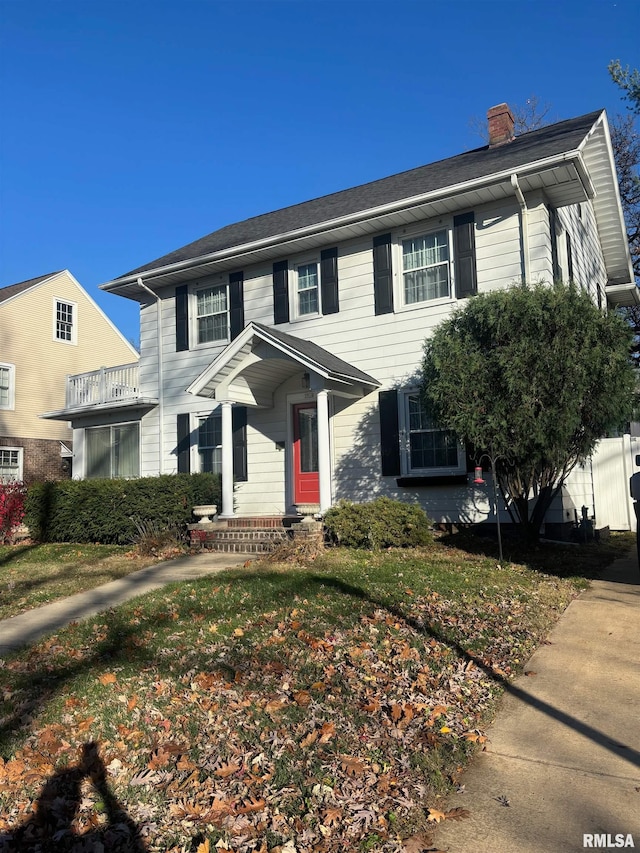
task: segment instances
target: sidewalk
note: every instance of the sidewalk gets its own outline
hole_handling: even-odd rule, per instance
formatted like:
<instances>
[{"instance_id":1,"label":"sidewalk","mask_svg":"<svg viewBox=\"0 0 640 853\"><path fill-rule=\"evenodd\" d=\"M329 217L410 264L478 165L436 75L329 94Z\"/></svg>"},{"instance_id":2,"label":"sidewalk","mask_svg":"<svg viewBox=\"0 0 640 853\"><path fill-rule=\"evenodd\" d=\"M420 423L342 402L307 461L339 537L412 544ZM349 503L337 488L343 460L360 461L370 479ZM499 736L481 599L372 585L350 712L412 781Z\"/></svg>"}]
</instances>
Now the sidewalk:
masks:
<instances>
[{"instance_id":1,"label":"sidewalk","mask_svg":"<svg viewBox=\"0 0 640 853\"><path fill-rule=\"evenodd\" d=\"M244 564L250 558L246 555L209 552L190 556L182 557L153 565L115 581L110 582L94 589L71 596L0 622L0 656L34 642L46 634L56 631L73 621L81 620L101 611L114 607L130 599L161 587L173 581L190 580L216 573L225 569Z\"/></svg>"},{"instance_id":2,"label":"sidewalk","mask_svg":"<svg viewBox=\"0 0 640 853\"><path fill-rule=\"evenodd\" d=\"M434 831L436 847L449 853L572 853L589 849L640 848L640 574L635 553L613 563L593 586L572 603L549 636L550 645L542 645L525 668L533 674L517 679L506 695L493 727L487 733L489 741L460 780L466 791L450 798L447 806L467 808L471 816L458 822L444 821ZM585 834L611 836L590 839Z\"/></svg>"}]
</instances>

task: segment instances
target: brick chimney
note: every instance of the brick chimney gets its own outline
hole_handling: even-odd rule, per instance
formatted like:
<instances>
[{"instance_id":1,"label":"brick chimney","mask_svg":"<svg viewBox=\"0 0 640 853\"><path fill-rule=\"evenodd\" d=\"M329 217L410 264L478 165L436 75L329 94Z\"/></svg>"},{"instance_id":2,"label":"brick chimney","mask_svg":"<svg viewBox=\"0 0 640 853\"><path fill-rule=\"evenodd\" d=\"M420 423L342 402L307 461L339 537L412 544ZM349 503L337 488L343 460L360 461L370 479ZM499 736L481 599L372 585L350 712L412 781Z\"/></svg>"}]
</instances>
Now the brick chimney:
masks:
<instances>
[{"instance_id":1,"label":"brick chimney","mask_svg":"<svg viewBox=\"0 0 640 853\"><path fill-rule=\"evenodd\" d=\"M489 137L489 147L495 147L512 141L514 137L514 118L507 104L503 103L489 109L487 113Z\"/></svg>"}]
</instances>

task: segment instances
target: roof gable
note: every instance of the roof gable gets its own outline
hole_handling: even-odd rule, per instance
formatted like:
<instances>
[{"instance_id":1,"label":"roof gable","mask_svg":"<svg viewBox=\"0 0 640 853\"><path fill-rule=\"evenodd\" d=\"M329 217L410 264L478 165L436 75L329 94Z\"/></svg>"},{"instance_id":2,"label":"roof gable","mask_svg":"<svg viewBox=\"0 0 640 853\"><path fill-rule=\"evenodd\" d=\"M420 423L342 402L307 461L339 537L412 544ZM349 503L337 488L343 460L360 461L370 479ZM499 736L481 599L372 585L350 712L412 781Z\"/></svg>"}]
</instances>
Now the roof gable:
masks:
<instances>
[{"instance_id":1,"label":"roof gable","mask_svg":"<svg viewBox=\"0 0 640 853\"><path fill-rule=\"evenodd\" d=\"M4 287L0 288L0 303L4 302L15 296L27 291L28 290L59 274L64 271L60 270L42 276Z\"/></svg>"}]
</instances>

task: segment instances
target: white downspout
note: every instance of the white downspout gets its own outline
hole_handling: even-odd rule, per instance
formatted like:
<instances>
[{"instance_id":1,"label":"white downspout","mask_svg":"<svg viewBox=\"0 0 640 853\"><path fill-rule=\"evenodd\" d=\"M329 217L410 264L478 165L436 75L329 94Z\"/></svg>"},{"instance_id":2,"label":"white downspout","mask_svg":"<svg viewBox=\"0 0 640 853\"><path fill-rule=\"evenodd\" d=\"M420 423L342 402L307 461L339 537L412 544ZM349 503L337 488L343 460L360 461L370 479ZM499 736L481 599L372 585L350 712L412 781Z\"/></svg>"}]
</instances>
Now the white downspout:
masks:
<instances>
[{"instance_id":1,"label":"white downspout","mask_svg":"<svg viewBox=\"0 0 640 853\"><path fill-rule=\"evenodd\" d=\"M511 184L513 188L521 209L522 233L523 268L523 276L526 283L531 283L530 276L529 241L528 220L528 210L525 197L519 184L517 173L511 174Z\"/></svg>"},{"instance_id":2,"label":"white downspout","mask_svg":"<svg viewBox=\"0 0 640 853\"><path fill-rule=\"evenodd\" d=\"M158 474L163 474L164 421L164 396L162 334L162 309L160 297L155 293L143 282L141 277L138 277L137 282L140 287L148 293L156 300L157 312L157 337L158 359L158 380L159 386L158 392L159 441L159 455Z\"/></svg>"}]
</instances>

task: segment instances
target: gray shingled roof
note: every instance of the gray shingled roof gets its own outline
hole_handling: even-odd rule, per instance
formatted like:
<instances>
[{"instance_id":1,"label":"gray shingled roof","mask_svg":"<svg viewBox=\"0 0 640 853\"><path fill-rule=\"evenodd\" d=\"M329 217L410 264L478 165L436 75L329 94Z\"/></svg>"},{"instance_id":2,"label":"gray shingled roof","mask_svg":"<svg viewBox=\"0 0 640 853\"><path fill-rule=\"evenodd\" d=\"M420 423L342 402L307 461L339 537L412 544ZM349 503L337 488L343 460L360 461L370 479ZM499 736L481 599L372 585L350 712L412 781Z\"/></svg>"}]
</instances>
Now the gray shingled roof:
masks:
<instances>
[{"instance_id":1,"label":"gray shingled roof","mask_svg":"<svg viewBox=\"0 0 640 853\"><path fill-rule=\"evenodd\" d=\"M582 116L564 121L524 134L507 144L492 148L487 146L369 183L311 200L229 225L119 277L121 278L239 246L370 209L511 169L574 150L579 146L603 110L599 110Z\"/></svg>"},{"instance_id":2,"label":"gray shingled roof","mask_svg":"<svg viewBox=\"0 0 640 853\"><path fill-rule=\"evenodd\" d=\"M266 336L276 339L288 347L295 350L331 374L363 382L368 385L376 386L380 384L376 379L318 345L310 341L283 332L272 327L268 327L253 321L253 327L263 332Z\"/></svg>"},{"instance_id":3,"label":"gray shingled roof","mask_svg":"<svg viewBox=\"0 0 640 853\"><path fill-rule=\"evenodd\" d=\"M5 301L14 296L58 274L63 271L57 271L25 281L4 287L0 289L0 303Z\"/></svg>"}]
</instances>

